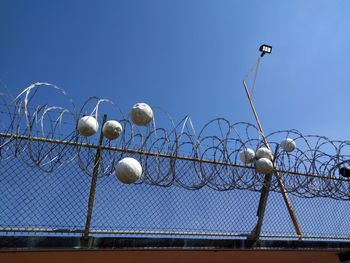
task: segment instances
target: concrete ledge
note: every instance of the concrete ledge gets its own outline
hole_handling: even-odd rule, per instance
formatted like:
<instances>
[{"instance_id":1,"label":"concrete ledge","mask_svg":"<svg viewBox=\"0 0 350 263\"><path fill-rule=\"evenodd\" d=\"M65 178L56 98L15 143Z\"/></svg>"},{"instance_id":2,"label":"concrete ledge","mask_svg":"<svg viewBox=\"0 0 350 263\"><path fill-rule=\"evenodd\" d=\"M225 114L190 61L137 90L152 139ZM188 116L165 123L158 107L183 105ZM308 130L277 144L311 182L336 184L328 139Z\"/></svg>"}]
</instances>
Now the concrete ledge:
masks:
<instances>
[{"instance_id":1,"label":"concrete ledge","mask_svg":"<svg viewBox=\"0 0 350 263\"><path fill-rule=\"evenodd\" d=\"M88 237L86 240L80 237L54 236L4 236L0 238L0 251L55 250L147 250L295 250L301 251L306 250L311 250L334 251L338 252L345 251L350 251L350 242L320 241L308 241L268 240L262 240L256 243L245 239L197 239L175 238L126 238L104 237Z\"/></svg>"}]
</instances>

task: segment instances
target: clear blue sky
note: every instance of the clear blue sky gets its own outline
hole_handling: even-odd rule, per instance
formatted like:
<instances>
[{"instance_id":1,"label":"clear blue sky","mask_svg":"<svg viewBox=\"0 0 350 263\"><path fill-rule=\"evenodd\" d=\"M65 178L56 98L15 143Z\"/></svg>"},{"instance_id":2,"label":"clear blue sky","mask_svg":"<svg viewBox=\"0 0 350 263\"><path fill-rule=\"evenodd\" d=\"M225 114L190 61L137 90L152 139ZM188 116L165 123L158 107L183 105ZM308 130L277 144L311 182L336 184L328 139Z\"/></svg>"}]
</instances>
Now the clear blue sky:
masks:
<instances>
[{"instance_id":1,"label":"clear blue sky","mask_svg":"<svg viewBox=\"0 0 350 263\"><path fill-rule=\"evenodd\" d=\"M127 113L133 103L141 101L164 108L177 120L189 113L198 130L206 121L216 117L227 117L231 122L242 121L254 122L241 82L243 76L258 56L258 48L261 43L270 43L273 47L273 54L264 58L258 78L254 99L266 132L282 129L296 128L305 133L321 134L336 139L349 139L349 110L348 105L350 76L349 72L350 64L350 2L336 0L320 1L230 1L186 0L168 1L164 0L114 1L44 1L38 0L24 1L2 0L0 4L0 79L14 95L32 82L43 81L53 83L67 90L79 106L85 98L95 95L113 100Z\"/></svg>"},{"instance_id":2,"label":"clear blue sky","mask_svg":"<svg viewBox=\"0 0 350 263\"><path fill-rule=\"evenodd\" d=\"M114 100L126 113L135 102L143 102L164 108L178 121L189 113L197 129L214 117L227 117L231 122L244 121L254 122L241 82L244 75L257 58L259 44L266 43L273 45L273 53L263 59L254 98L266 133L282 129L296 128L306 134L320 134L336 139L349 139L350 59L350 1L330 0L269 1L185 0L168 1L164 0L120 0L86 1L0 0L0 79L14 95L33 82L42 81L53 83L67 90L79 106L89 96L97 96ZM61 200L60 187L53 199ZM61 98L48 98L60 105ZM33 201L27 208L34 209Z\"/></svg>"}]
</instances>

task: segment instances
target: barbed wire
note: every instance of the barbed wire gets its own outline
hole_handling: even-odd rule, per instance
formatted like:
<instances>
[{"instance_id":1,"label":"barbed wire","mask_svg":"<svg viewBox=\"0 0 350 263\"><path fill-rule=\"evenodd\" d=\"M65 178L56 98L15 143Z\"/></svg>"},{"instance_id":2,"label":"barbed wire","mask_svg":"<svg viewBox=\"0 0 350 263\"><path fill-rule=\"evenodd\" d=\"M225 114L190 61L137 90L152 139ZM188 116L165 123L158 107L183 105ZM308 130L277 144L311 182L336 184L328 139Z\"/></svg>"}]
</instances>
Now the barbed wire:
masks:
<instances>
[{"instance_id":1,"label":"barbed wire","mask_svg":"<svg viewBox=\"0 0 350 263\"><path fill-rule=\"evenodd\" d=\"M96 97L88 98L81 108L77 108L72 99L65 90L48 83L35 83L26 88L18 95L13 97L4 93L0 93L0 159L17 158L30 167L37 167L46 172L51 172L70 162L76 161L85 174L92 176L97 147L101 147L102 153L98 176L114 176L116 163L122 158L132 155L141 163L143 170L142 178L137 182L165 187L176 186L191 190L199 189L206 186L219 191L224 191L236 189L243 190L260 191L264 181L264 176L256 172L253 164L247 164L240 161L239 153L243 150L249 148L255 151L264 145L261 134L255 125L245 122L231 123L222 117L210 121L197 132L189 116L184 117L181 121L175 122L168 113L160 108L153 107L155 118L147 127L140 127L134 124L113 101ZM301 197L324 197L342 200L350 199L350 180L339 175L339 168L348 165L350 161L350 141L331 140L323 136L313 135L305 135L293 129L274 132L266 136L274 155L274 167L280 174L287 192ZM85 115L92 115L101 122L102 118L101 109L105 105L111 106L111 115L123 126L123 133L115 140L104 140L102 146L97 146L97 136L87 137L81 136L77 130L78 120ZM292 138L298 147L292 152L286 152L279 145L284 138ZM59 94L63 105L49 104L48 98L56 99ZM45 104L41 104L40 96L48 92L54 92L54 96L45 96ZM277 180L272 180L271 191L279 191ZM169 123L167 128L157 127L158 120Z\"/></svg>"}]
</instances>

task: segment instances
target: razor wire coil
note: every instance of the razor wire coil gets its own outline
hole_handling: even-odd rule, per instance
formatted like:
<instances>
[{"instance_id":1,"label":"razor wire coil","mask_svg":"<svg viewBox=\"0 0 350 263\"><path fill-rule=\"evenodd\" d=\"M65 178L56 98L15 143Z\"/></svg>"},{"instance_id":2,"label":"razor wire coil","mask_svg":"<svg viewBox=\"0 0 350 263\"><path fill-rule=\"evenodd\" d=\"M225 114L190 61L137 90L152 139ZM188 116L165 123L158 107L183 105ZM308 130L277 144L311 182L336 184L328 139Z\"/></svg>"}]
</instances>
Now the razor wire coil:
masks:
<instances>
[{"instance_id":1,"label":"razor wire coil","mask_svg":"<svg viewBox=\"0 0 350 263\"><path fill-rule=\"evenodd\" d=\"M207 187L220 191L235 190L243 190L260 191L264 182L264 175L255 172L254 165L242 163L239 158L239 152L247 147L255 150L264 145L259 131L255 125L245 122L231 123L222 117L210 121L197 133L190 117L187 116L177 123L162 109L154 107L156 121L144 128L136 127L114 101L94 97L87 99L81 108L77 108L65 90L48 83L35 83L26 88L16 98L4 93L0 94L0 159L17 158L30 167L37 167L49 173L71 162L77 162L86 175L91 176L97 147L95 136L87 138L79 135L76 126L79 118L86 114L93 115L101 121L101 106L107 104L113 107L113 116L122 124L124 131L118 139L111 141L104 139L98 177L113 176L115 164L124 156L132 153L140 162L144 170L140 183L165 187L176 186L191 190ZM292 129L273 132L266 136L274 154L275 168L279 172L287 192L302 197L323 197L341 200L350 200L350 181L338 174L339 167L348 165L350 158L350 141L331 140L323 136L303 134L296 130ZM36 98L44 89L56 92L64 97L67 102L62 106L37 103ZM296 150L291 153L284 152L279 145L283 138L292 138L297 144ZM157 122L160 116L169 123L167 128L158 127ZM272 191L280 192L277 181L273 179L271 186Z\"/></svg>"}]
</instances>

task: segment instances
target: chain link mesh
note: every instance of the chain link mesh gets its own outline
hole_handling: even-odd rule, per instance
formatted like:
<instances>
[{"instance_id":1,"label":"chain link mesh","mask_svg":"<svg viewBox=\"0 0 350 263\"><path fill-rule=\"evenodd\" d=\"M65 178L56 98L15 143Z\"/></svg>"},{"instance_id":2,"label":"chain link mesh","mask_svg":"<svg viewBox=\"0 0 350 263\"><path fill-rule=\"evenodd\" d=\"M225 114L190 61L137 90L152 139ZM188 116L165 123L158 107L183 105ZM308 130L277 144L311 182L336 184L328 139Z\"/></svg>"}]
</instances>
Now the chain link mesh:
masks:
<instances>
[{"instance_id":1,"label":"chain link mesh","mask_svg":"<svg viewBox=\"0 0 350 263\"><path fill-rule=\"evenodd\" d=\"M117 160L127 156L142 160L142 165L147 165L147 178L157 175L160 168L163 173L169 173L168 180L172 178L171 173L177 173L179 180L178 185L163 182L162 186L142 183L130 185L125 185L118 181L113 172L98 177L96 186L90 227L86 229L86 223L92 176L84 170L74 158L69 161L60 160L51 171L33 164L33 157L26 147L26 140L14 139L6 143L7 150L1 152L0 197L1 208L0 225L1 235L81 235L85 233L89 235L118 236L169 236L173 237L184 236L207 238L247 238L254 228L257 220L257 211L260 195L260 188L239 189L220 191L211 188L210 184L194 191L181 187L181 182L187 182L199 175L198 168L207 174L213 173L216 177L215 186L228 179L224 175L228 169L238 176L247 178L246 184L256 185L255 180L263 181L263 176L255 174L253 169L211 163L199 164L192 160L174 159L163 157L147 156L147 162L142 154L109 149L102 149L102 158L112 155ZM335 240L350 239L350 223L347 219L350 209L346 201L323 197L307 198L291 192L289 197L303 230L304 239ZM298 238L281 194L272 188L269 194L261 238L283 238L294 239ZM45 149L55 149L68 160L72 156L76 156L77 146L42 141L31 144L31 148L40 147L40 152L45 153ZM79 148L80 158L93 163L94 159L91 148L81 144ZM327 185L329 179L323 178L316 182ZM287 181L289 176L297 175L282 174L282 180ZM299 176L301 181L309 179ZM92 164L84 169L92 169ZM99 168L105 171L107 167ZM7 156L8 151L13 152Z\"/></svg>"}]
</instances>

